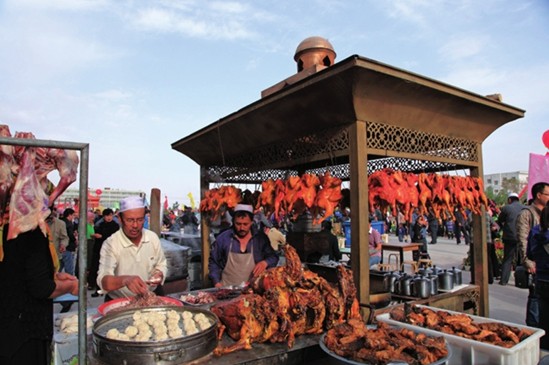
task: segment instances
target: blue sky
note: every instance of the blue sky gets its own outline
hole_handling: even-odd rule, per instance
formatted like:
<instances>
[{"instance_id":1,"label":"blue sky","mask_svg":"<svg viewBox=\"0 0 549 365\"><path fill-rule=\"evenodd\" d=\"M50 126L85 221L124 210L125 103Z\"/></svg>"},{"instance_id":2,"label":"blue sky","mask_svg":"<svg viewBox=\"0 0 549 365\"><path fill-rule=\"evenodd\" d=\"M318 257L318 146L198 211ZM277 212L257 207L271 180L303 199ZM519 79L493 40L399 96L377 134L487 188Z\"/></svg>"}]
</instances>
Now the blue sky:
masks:
<instances>
[{"instance_id":1,"label":"blue sky","mask_svg":"<svg viewBox=\"0 0 549 365\"><path fill-rule=\"evenodd\" d=\"M212 1L198 0L131 1L127 0L3 0L0 4L0 123L9 125L12 133L30 130L37 138L90 143L89 186L93 188L138 189L150 193L151 188L158 188L172 202L188 203L187 193L199 197L199 167L187 157L171 149L171 143L259 99L261 91L294 74L297 68L293 58L297 45L308 36L323 36L331 42L337 53L336 62L356 54L401 68L483 95L502 93L504 103L526 110L525 117L498 129L483 143L484 173L527 170L529 153L546 154L540 137L549 127L549 2L542 0L465 0L461 1L423 0Z\"/></svg>"}]
</instances>

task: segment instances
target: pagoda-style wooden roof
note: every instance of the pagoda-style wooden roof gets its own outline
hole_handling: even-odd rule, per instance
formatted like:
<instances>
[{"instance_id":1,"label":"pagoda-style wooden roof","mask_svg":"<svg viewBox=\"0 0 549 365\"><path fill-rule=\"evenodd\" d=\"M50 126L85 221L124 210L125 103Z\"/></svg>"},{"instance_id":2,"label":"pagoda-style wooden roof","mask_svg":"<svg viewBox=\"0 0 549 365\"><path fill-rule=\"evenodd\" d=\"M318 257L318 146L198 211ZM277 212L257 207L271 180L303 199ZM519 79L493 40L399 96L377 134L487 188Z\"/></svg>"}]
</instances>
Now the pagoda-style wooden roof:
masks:
<instances>
[{"instance_id":1,"label":"pagoda-style wooden roof","mask_svg":"<svg viewBox=\"0 0 549 365\"><path fill-rule=\"evenodd\" d=\"M359 56L354 55L279 91L255 102L173 143L172 148L186 155L201 166L224 166L226 160L254 151L264 146L290 140L324 130L347 126L359 120L394 125L398 127L482 143L491 133L504 124L524 116L524 110L497 101L414 73Z\"/></svg>"}]
</instances>

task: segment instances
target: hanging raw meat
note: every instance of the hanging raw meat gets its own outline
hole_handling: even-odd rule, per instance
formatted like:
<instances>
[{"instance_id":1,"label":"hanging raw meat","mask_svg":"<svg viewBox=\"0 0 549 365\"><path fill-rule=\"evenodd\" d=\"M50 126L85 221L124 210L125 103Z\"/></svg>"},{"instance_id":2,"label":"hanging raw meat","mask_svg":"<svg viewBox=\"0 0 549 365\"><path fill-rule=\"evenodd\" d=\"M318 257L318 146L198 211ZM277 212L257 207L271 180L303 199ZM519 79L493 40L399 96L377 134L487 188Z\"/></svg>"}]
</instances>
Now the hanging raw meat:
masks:
<instances>
[{"instance_id":1,"label":"hanging raw meat","mask_svg":"<svg viewBox=\"0 0 549 365\"><path fill-rule=\"evenodd\" d=\"M47 233L45 220L51 211L48 208L48 199L39 182L35 173L34 164L34 148L28 147L22 155L20 170L11 196L9 218L10 224L7 239L15 239L20 233L32 230L39 226L45 236Z\"/></svg>"},{"instance_id":2,"label":"hanging raw meat","mask_svg":"<svg viewBox=\"0 0 549 365\"><path fill-rule=\"evenodd\" d=\"M49 204L51 205L76 179L79 161L76 151L53 148L39 147L35 147L34 167L36 176L43 190L49 193ZM58 170L60 178L59 182L56 186L47 178L48 174L54 170ZM15 138L35 139L35 136L30 132L16 132ZM26 147L22 146L17 146L15 156L16 160L21 158L25 151Z\"/></svg>"},{"instance_id":3,"label":"hanging raw meat","mask_svg":"<svg viewBox=\"0 0 549 365\"><path fill-rule=\"evenodd\" d=\"M19 168L15 160L14 155L15 151L14 146L8 145L0 145L0 220L2 218L7 207L12 189L15 183L15 179ZM0 137L12 137L8 125L0 125Z\"/></svg>"}]
</instances>

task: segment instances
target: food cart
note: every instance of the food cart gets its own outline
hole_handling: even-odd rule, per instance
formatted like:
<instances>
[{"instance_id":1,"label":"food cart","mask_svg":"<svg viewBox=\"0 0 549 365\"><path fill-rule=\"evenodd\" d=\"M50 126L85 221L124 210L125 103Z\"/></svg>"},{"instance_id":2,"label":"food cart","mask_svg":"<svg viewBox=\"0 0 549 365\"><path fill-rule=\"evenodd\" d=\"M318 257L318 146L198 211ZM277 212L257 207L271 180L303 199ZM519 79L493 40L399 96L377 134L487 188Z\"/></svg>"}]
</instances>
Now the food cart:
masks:
<instances>
[{"instance_id":1,"label":"food cart","mask_svg":"<svg viewBox=\"0 0 549 365\"><path fill-rule=\"evenodd\" d=\"M369 305L370 290L368 256L368 201L368 174L386 168L408 172L432 172L469 171L470 176L483 178L482 143L491 133L504 124L524 116L524 110L502 103L497 96L486 97L407 71L356 54L334 64L335 53L330 43L319 37L305 39L298 47L295 55L299 73L262 92L261 99L173 143L172 148L184 154L200 165L201 195L213 184L259 184L263 181L308 173L323 174L326 170L350 184L351 231L351 263L360 304ZM478 291L478 314L488 317L487 255L483 215L474 215L473 222L474 238L471 251L473 265L472 280ZM202 275L206 287L210 243L208 223L203 216L201 225L202 247Z\"/></svg>"}]
</instances>

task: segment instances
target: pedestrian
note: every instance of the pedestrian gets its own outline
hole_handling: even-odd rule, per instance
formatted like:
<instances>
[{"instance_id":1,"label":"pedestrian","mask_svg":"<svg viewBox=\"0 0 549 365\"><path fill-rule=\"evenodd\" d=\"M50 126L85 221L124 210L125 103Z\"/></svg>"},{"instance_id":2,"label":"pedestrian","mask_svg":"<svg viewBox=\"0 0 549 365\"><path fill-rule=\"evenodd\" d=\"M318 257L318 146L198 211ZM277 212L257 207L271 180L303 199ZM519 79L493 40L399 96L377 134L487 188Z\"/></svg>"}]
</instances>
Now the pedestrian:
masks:
<instances>
[{"instance_id":1,"label":"pedestrian","mask_svg":"<svg viewBox=\"0 0 549 365\"><path fill-rule=\"evenodd\" d=\"M532 186L531 191L532 200L530 204L521 211L516 220L516 231L518 243L518 260L526 269L531 274L536 274L536 266L535 262L529 259L526 254L526 249L528 242L528 237L532 229L540 223L540 219L541 213L549 201L549 183L543 182L538 182ZM529 289L529 293L527 301L526 320L526 325L534 327L538 327L539 323L539 317L538 292L535 288L535 279Z\"/></svg>"},{"instance_id":2,"label":"pedestrian","mask_svg":"<svg viewBox=\"0 0 549 365\"><path fill-rule=\"evenodd\" d=\"M118 231L120 227L118 223L114 219L114 213L112 209L107 208L102 211L102 218L99 223L95 227L95 243L93 252L91 253L92 257L92 262L90 266L88 281L89 285L88 289L96 291L90 295L93 297L97 297L102 294L98 291L97 281L97 277L99 269L100 254L103 244L110 236Z\"/></svg>"},{"instance_id":3,"label":"pedestrian","mask_svg":"<svg viewBox=\"0 0 549 365\"><path fill-rule=\"evenodd\" d=\"M439 227L439 219L434 212L432 208L429 208L428 221L428 227L431 237L430 244L435 244L437 243L437 239Z\"/></svg>"},{"instance_id":4,"label":"pedestrian","mask_svg":"<svg viewBox=\"0 0 549 365\"><path fill-rule=\"evenodd\" d=\"M549 244L549 206L545 205L540 215L540 220L539 224L534 226L531 231L528 240L526 253L529 260L535 261L535 286L538 297L538 306L539 314L538 327L545 330L545 335L540 340L540 347L545 350L549 350L549 259L549 254L546 248Z\"/></svg>"},{"instance_id":5,"label":"pedestrian","mask_svg":"<svg viewBox=\"0 0 549 365\"><path fill-rule=\"evenodd\" d=\"M454 228L454 232L456 239L456 244L461 244L461 236L463 236L464 241L466 245L470 245L470 238L467 220L467 212L464 210L459 210L457 207L454 212L455 217Z\"/></svg>"},{"instance_id":6,"label":"pedestrian","mask_svg":"<svg viewBox=\"0 0 549 365\"><path fill-rule=\"evenodd\" d=\"M370 267L381 262L381 256L382 242L381 235L378 230L374 229L370 224L369 231L369 265Z\"/></svg>"},{"instance_id":7,"label":"pedestrian","mask_svg":"<svg viewBox=\"0 0 549 365\"><path fill-rule=\"evenodd\" d=\"M513 262L515 261L517 255L518 243L516 229L516 222L517 218L524 206L519 201L518 193L511 193L508 195L507 204L501 210L501 212L498 218L498 222L503 232L502 240L504 245L504 255L502 267L502 275L499 284L502 285L507 285L511 274Z\"/></svg>"},{"instance_id":8,"label":"pedestrian","mask_svg":"<svg viewBox=\"0 0 549 365\"><path fill-rule=\"evenodd\" d=\"M413 257L414 261L418 261L420 257L428 257L427 236L427 230L428 224L427 220L423 214L419 214L417 218L413 228L414 238L413 242L417 243L421 243L422 245L418 251L413 251Z\"/></svg>"},{"instance_id":9,"label":"pedestrian","mask_svg":"<svg viewBox=\"0 0 549 365\"><path fill-rule=\"evenodd\" d=\"M75 275L75 257L77 245L77 239L74 220L75 216L75 211L71 208L66 208L63 212L61 220L63 220L66 226L67 235L69 239L68 244L65 250L62 254L62 258L64 266L64 271L71 275Z\"/></svg>"}]
</instances>

